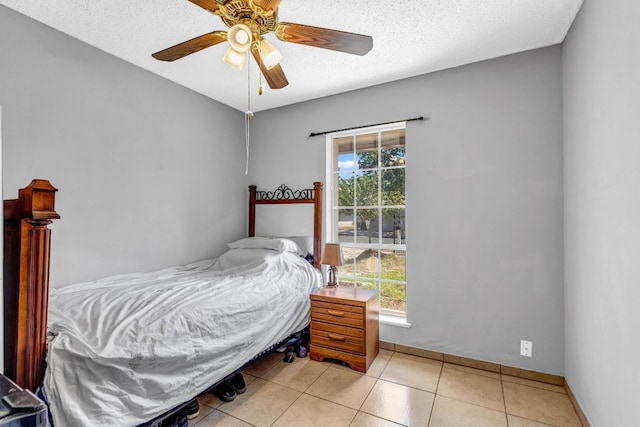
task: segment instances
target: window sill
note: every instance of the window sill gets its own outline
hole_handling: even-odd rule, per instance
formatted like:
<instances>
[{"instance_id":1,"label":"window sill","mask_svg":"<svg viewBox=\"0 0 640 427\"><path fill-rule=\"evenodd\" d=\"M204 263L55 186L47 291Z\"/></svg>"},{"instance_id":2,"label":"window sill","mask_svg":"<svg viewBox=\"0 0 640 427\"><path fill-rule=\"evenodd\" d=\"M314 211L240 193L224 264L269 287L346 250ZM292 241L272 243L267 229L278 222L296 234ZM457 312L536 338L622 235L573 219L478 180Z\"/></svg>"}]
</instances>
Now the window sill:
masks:
<instances>
[{"instance_id":1,"label":"window sill","mask_svg":"<svg viewBox=\"0 0 640 427\"><path fill-rule=\"evenodd\" d=\"M411 324L407 322L405 317L396 316L384 314L379 314L379 323L383 324L397 327L410 328Z\"/></svg>"}]
</instances>

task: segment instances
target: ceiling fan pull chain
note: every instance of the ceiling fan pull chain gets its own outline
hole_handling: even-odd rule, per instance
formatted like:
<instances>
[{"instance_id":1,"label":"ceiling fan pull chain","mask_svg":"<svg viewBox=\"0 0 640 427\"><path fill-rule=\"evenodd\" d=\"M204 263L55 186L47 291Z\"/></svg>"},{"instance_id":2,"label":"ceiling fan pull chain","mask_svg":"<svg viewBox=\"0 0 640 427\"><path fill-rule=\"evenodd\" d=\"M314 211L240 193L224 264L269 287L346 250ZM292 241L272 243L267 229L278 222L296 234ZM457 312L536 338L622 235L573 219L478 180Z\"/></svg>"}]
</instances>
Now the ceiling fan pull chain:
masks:
<instances>
[{"instance_id":1,"label":"ceiling fan pull chain","mask_svg":"<svg viewBox=\"0 0 640 427\"><path fill-rule=\"evenodd\" d=\"M261 95L263 94L265 87L262 81L262 72L259 72L259 81L258 94Z\"/></svg>"},{"instance_id":2,"label":"ceiling fan pull chain","mask_svg":"<svg viewBox=\"0 0 640 427\"><path fill-rule=\"evenodd\" d=\"M250 96L250 78L251 74L250 71L251 67L250 64L247 68L248 77L247 78L247 110L245 114L245 142L246 154L245 175L248 175L249 161L250 135L250 122L253 116L251 109ZM248 56L248 51L244 54Z\"/></svg>"},{"instance_id":3,"label":"ceiling fan pull chain","mask_svg":"<svg viewBox=\"0 0 640 427\"><path fill-rule=\"evenodd\" d=\"M248 114L251 110L250 99L250 78L251 74L250 71L251 67L250 64L247 68L247 94L247 112ZM247 52L245 54L248 58L248 52Z\"/></svg>"},{"instance_id":4,"label":"ceiling fan pull chain","mask_svg":"<svg viewBox=\"0 0 640 427\"><path fill-rule=\"evenodd\" d=\"M249 152L250 130L250 120L248 115L249 114L245 115L245 129L246 151L246 158L245 175L248 175L249 159Z\"/></svg>"}]
</instances>

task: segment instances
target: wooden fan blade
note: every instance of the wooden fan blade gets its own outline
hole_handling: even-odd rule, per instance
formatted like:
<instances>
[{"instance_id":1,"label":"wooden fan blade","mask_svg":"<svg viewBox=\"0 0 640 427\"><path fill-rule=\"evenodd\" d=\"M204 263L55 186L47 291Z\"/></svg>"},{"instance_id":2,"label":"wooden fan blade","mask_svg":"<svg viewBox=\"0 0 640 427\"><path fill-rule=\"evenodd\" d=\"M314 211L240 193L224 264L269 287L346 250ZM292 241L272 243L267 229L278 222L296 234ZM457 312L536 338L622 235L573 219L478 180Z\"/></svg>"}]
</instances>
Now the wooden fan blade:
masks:
<instances>
[{"instance_id":1,"label":"wooden fan blade","mask_svg":"<svg viewBox=\"0 0 640 427\"><path fill-rule=\"evenodd\" d=\"M323 28L291 23L281 22L276 26L275 33L279 40L338 51L362 56L369 52L372 48L373 44L373 40L371 36L362 35Z\"/></svg>"},{"instance_id":2,"label":"wooden fan blade","mask_svg":"<svg viewBox=\"0 0 640 427\"><path fill-rule=\"evenodd\" d=\"M152 56L156 59L164 61L173 61L184 57L191 54L220 43L226 41L227 37L227 33L224 31L213 31L215 32L205 34L152 54Z\"/></svg>"},{"instance_id":3,"label":"wooden fan blade","mask_svg":"<svg viewBox=\"0 0 640 427\"><path fill-rule=\"evenodd\" d=\"M211 12L213 12L217 11L218 7L218 3L214 0L188 0L191 2L196 5L201 7L202 8Z\"/></svg>"},{"instance_id":4,"label":"wooden fan blade","mask_svg":"<svg viewBox=\"0 0 640 427\"><path fill-rule=\"evenodd\" d=\"M261 8L265 10L274 10L278 7L282 0L253 0L253 3Z\"/></svg>"},{"instance_id":5,"label":"wooden fan blade","mask_svg":"<svg viewBox=\"0 0 640 427\"><path fill-rule=\"evenodd\" d=\"M258 65L268 84L271 89L278 89L286 87L289 83L280 65L276 65L270 69L266 68L263 63L260 56L259 50L256 44L253 44L251 48L252 54Z\"/></svg>"}]
</instances>

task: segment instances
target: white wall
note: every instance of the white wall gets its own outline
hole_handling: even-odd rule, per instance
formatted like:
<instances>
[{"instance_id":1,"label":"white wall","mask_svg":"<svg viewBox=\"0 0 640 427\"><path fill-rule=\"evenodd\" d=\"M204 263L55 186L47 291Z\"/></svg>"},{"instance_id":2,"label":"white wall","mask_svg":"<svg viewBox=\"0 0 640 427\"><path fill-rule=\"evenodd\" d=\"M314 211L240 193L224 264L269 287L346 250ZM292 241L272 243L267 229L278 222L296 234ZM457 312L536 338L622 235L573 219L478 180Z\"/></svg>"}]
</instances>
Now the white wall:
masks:
<instances>
[{"instance_id":1,"label":"white wall","mask_svg":"<svg viewBox=\"0 0 640 427\"><path fill-rule=\"evenodd\" d=\"M640 425L640 411L638 385L640 381L639 343L640 311L638 307L640 299L640 106L640 2L621 0L586 0L563 46L565 192L566 332L565 377L593 427L623 427Z\"/></svg>"},{"instance_id":2,"label":"white wall","mask_svg":"<svg viewBox=\"0 0 640 427\"><path fill-rule=\"evenodd\" d=\"M324 137L309 138L308 133L404 119L422 115L431 118L425 122L410 122L407 126L408 172L407 176L408 320L413 326L409 330L382 324L382 340L556 374L563 374L563 262L561 49L557 46L488 61L255 114L252 126L252 164L248 180L269 189L283 183L295 188L325 178ZM519 356L520 339L532 340L534 357L530 359Z\"/></svg>"},{"instance_id":3,"label":"white wall","mask_svg":"<svg viewBox=\"0 0 640 427\"><path fill-rule=\"evenodd\" d=\"M245 211L243 117L241 113L116 58L0 5L0 102L3 106L3 185L5 198L17 198L17 190L29 184L32 178L49 179L58 189L56 207L62 218L52 225L52 250L51 283L57 285L92 279L112 274L156 269L217 255L226 242L245 235Z\"/></svg>"}]
</instances>

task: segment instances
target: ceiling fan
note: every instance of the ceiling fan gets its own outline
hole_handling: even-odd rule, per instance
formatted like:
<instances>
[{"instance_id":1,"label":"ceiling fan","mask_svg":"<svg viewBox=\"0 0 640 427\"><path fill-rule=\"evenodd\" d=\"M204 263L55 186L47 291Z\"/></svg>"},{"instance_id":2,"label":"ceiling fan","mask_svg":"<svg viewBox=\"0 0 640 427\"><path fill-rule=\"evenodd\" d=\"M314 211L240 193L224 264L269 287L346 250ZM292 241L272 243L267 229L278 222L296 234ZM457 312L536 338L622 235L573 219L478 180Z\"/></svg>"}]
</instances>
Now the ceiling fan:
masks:
<instances>
[{"instance_id":1,"label":"ceiling fan","mask_svg":"<svg viewBox=\"0 0 640 427\"><path fill-rule=\"evenodd\" d=\"M268 33L274 33L279 40L363 56L372 49L373 43L372 37L358 34L299 24L283 22L278 22L278 7L282 0L188 0L213 14L219 15L224 23L229 27L229 31L213 31L152 54L154 58L164 61L173 61L228 40L230 46L223 58L229 65L242 70L246 51L250 50L270 88L279 89L288 85L287 79L279 63L283 56L263 36Z\"/></svg>"}]
</instances>

